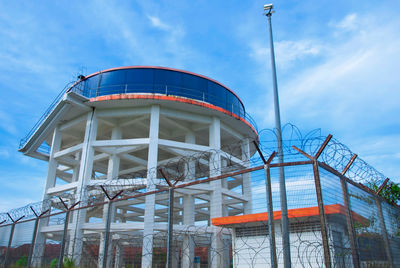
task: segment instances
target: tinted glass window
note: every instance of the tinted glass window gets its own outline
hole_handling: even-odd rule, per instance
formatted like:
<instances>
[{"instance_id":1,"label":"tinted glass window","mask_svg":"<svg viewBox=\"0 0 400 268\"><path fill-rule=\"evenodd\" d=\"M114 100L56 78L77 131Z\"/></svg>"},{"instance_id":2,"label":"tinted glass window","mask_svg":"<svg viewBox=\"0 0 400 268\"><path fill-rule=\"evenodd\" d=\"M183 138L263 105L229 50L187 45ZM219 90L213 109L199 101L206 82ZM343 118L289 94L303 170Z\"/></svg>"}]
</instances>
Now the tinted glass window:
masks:
<instances>
[{"instance_id":1,"label":"tinted glass window","mask_svg":"<svg viewBox=\"0 0 400 268\"><path fill-rule=\"evenodd\" d=\"M111 85L120 85L125 84L126 79L125 78L126 73L125 70L116 70L118 71L107 72L102 74L101 81L101 87Z\"/></svg>"},{"instance_id":2,"label":"tinted glass window","mask_svg":"<svg viewBox=\"0 0 400 268\"><path fill-rule=\"evenodd\" d=\"M166 94L169 95L177 95L182 96L183 91L182 86L182 73L181 73L174 71L164 70L165 77L164 79L166 86Z\"/></svg>"},{"instance_id":3,"label":"tinted glass window","mask_svg":"<svg viewBox=\"0 0 400 268\"><path fill-rule=\"evenodd\" d=\"M208 94L209 99L208 101L215 105L222 107L226 109L226 89L215 83L210 81L209 83L208 81Z\"/></svg>"},{"instance_id":4,"label":"tinted glass window","mask_svg":"<svg viewBox=\"0 0 400 268\"><path fill-rule=\"evenodd\" d=\"M107 72L102 74L101 78L100 87L100 92L99 94L103 95L112 94L125 93L125 74L125 70L116 70L118 71Z\"/></svg>"},{"instance_id":5,"label":"tinted glass window","mask_svg":"<svg viewBox=\"0 0 400 268\"><path fill-rule=\"evenodd\" d=\"M153 91L154 71L153 69L129 69L131 70L127 70L127 79L126 77L127 85L127 92L130 93L142 92L144 93L148 92L150 93Z\"/></svg>"},{"instance_id":6,"label":"tinted glass window","mask_svg":"<svg viewBox=\"0 0 400 268\"><path fill-rule=\"evenodd\" d=\"M100 75L96 75L94 76L89 78L85 80L84 91L84 96L86 96L90 98L92 97L99 96L96 94L97 92L99 80Z\"/></svg>"},{"instance_id":7,"label":"tinted glass window","mask_svg":"<svg viewBox=\"0 0 400 268\"><path fill-rule=\"evenodd\" d=\"M226 110L231 111L229 112L234 112L235 108L235 104L234 102L236 98L231 92L227 91L227 92L226 96L227 94L226 105L227 105Z\"/></svg>"},{"instance_id":8,"label":"tinted glass window","mask_svg":"<svg viewBox=\"0 0 400 268\"><path fill-rule=\"evenodd\" d=\"M205 89L207 89L207 81L199 77L189 74L184 73L182 74L183 80L183 86L184 90L183 93L185 97L193 98L196 99L203 100L203 97Z\"/></svg>"},{"instance_id":9,"label":"tinted glass window","mask_svg":"<svg viewBox=\"0 0 400 268\"><path fill-rule=\"evenodd\" d=\"M244 117L244 108L239 100L234 94L224 87L210 80L194 75L177 71L163 69L141 68L126 69L111 71L96 75L83 81L82 88L77 85L75 91L81 93L89 98L102 95L118 94L123 93L154 93L180 96L208 102L214 105L221 107L230 112L232 112L241 117ZM100 79L100 87L98 85Z\"/></svg>"},{"instance_id":10,"label":"tinted glass window","mask_svg":"<svg viewBox=\"0 0 400 268\"><path fill-rule=\"evenodd\" d=\"M154 93L166 94L167 91L166 82L168 74L163 70L154 70Z\"/></svg>"}]
</instances>

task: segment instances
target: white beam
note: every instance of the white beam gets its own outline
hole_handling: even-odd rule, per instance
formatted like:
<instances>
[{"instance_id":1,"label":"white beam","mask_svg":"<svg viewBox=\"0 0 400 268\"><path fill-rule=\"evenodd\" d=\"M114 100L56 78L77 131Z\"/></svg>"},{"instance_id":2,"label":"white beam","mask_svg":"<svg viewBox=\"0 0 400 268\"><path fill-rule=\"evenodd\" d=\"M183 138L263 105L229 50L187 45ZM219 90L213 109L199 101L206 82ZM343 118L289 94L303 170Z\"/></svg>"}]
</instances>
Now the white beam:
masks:
<instances>
[{"instance_id":1,"label":"white beam","mask_svg":"<svg viewBox=\"0 0 400 268\"><path fill-rule=\"evenodd\" d=\"M76 98L76 94L75 94L71 92L64 95L64 99L65 101L74 105L76 110L76 107L78 107L85 112L88 112L92 110L93 109L89 106L85 104L86 103L81 100L83 99L77 100Z\"/></svg>"},{"instance_id":2,"label":"white beam","mask_svg":"<svg viewBox=\"0 0 400 268\"><path fill-rule=\"evenodd\" d=\"M237 199L243 202L247 202L249 200L246 197L241 194L239 194L230 190L223 188L222 190L222 194L229 197L236 199Z\"/></svg>"},{"instance_id":3,"label":"white beam","mask_svg":"<svg viewBox=\"0 0 400 268\"><path fill-rule=\"evenodd\" d=\"M46 195L53 195L57 193L63 192L77 188L78 182L73 182L68 184L56 186L48 189L46 193L48 194Z\"/></svg>"},{"instance_id":4,"label":"white beam","mask_svg":"<svg viewBox=\"0 0 400 268\"><path fill-rule=\"evenodd\" d=\"M207 124L211 123L211 119L210 117L197 114L189 113L190 112L179 111L163 107L163 108L160 113L166 116L178 119L186 120L187 121L192 122L194 121L200 123Z\"/></svg>"},{"instance_id":5,"label":"white beam","mask_svg":"<svg viewBox=\"0 0 400 268\"><path fill-rule=\"evenodd\" d=\"M72 154L82 149L82 143L76 145L65 149L57 152L54 154L54 158L58 158L69 154Z\"/></svg>"},{"instance_id":6,"label":"white beam","mask_svg":"<svg viewBox=\"0 0 400 268\"><path fill-rule=\"evenodd\" d=\"M122 159L138 164L142 166L146 166L147 165L147 161L141 158L127 154L121 154L120 157Z\"/></svg>"},{"instance_id":7,"label":"white beam","mask_svg":"<svg viewBox=\"0 0 400 268\"><path fill-rule=\"evenodd\" d=\"M105 124L111 127L115 127L116 125L115 123L108 119L104 118L99 118L99 122L100 121Z\"/></svg>"},{"instance_id":8,"label":"white beam","mask_svg":"<svg viewBox=\"0 0 400 268\"><path fill-rule=\"evenodd\" d=\"M112 109L102 110L98 112L98 116L101 117L122 117L133 116L137 116L150 113L150 108L146 108L148 107L144 108L128 108Z\"/></svg>"},{"instance_id":9,"label":"white beam","mask_svg":"<svg viewBox=\"0 0 400 268\"><path fill-rule=\"evenodd\" d=\"M92 145L94 147L118 147L125 146L136 145L149 144L149 138L140 138L136 139L132 139L108 140L98 140L93 142Z\"/></svg>"},{"instance_id":10,"label":"white beam","mask_svg":"<svg viewBox=\"0 0 400 268\"><path fill-rule=\"evenodd\" d=\"M225 124L221 122L221 129L225 131L234 137L240 140L242 140L244 138L243 135L238 132Z\"/></svg>"},{"instance_id":11,"label":"white beam","mask_svg":"<svg viewBox=\"0 0 400 268\"><path fill-rule=\"evenodd\" d=\"M87 119L87 118L86 114L79 116L74 118L74 119L68 121L61 125L60 128L61 131L64 131L82 122Z\"/></svg>"},{"instance_id":12,"label":"white beam","mask_svg":"<svg viewBox=\"0 0 400 268\"><path fill-rule=\"evenodd\" d=\"M192 131L189 127L184 125L184 124L176 122L178 121L173 120L166 116L165 116L161 119L164 121L165 121L169 124L170 124L187 132L192 132Z\"/></svg>"},{"instance_id":13,"label":"white beam","mask_svg":"<svg viewBox=\"0 0 400 268\"><path fill-rule=\"evenodd\" d=\"M142 115L144 116L140 116L136 118L130 119L127 120L120 123L120 127L125 127L136 123L137 122L144 120L142 119L146 119L150 116L146 115Z\"/></svg>"},{"instance_id":14,"label":"white beam","mask_svg":"<svg viewBox=\"0 0 400 268\"><path fill-rule=\"evenodd\" d=\"M163 146L177 148L194 151L209 151L211 148L207 146L200 145L174 141L162 139L159 139L159 146Z\"/></svg>"}]
</instances>

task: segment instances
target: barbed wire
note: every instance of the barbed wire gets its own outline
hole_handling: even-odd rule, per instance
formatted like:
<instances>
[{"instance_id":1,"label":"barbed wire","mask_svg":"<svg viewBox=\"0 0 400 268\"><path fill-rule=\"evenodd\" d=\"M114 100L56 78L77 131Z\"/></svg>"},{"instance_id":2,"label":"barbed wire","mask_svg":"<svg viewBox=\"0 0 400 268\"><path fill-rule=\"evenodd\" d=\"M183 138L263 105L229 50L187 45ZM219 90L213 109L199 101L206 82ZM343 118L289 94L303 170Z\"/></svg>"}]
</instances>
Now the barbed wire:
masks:
<instances>
[{"instance_id":1,"label":"barbed wire","mask_svg":"<svg viewBox=\"0 0 400 268\"><path fill-rule=\"evenodd\" d=\"M273 151L277 151L276 144L276 129L264 129L259 132L259 137L255 140L247 137L236 143L222 146L220 150L216 149L199 152L186 152L182 150L175 151L176 155L183 154L164 161L160 161L158 167L148 170L144 167L140 170L111 179L99 180L94 176L91 183L84 190L80 206L91 205L104 202L104 194L99 187L102 186L111 193L116 193L123 190L123 195L127 196L148 190L150 185L160 188L168 186L159 170L162 170L167 177L172 180L182 176L182 180L189 181L236 171L263 164L262 160L256 151L254 143L258 145L265 156L269 156ZM310 155L314 155L325 139L320 129L315 129L304 134L295 126L291 124L285 124L282 129L283 146L285 162L300 160L305 160L303 156L293 149L293 145L301 149ZM342 171L354 154L348 147L333 138L328 144L319 159L338 171ZM383 174L358 157L347 172L345 176L356 182L381 184L386 178ZM73 203L74 193L66 192L60 195L50 197L42 201L33 203L20 208L13 209L7 212L15 219L23 216L27 219L34 217L31 207L37 212L42 212L53 206L62 209L61 204L57 197L59 196ZM12 222L6 213L0 213L0 222L7 224ZM213 161L217 157L221 157L222 166L218 161ZM243 150L243 144L248 144L249 150ZM279 161L275 157L274 162Z\"/></svg>"}]
</instances>

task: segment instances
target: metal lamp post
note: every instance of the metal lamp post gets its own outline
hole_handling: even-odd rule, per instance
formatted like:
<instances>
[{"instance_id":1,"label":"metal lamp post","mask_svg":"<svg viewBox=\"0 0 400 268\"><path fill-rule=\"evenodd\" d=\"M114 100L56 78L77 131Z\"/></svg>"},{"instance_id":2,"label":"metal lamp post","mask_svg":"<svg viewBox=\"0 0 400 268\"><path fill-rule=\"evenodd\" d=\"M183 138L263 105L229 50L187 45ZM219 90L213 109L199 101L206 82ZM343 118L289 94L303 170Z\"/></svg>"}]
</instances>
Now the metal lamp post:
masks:
<instances>
[{"instance_id":1,"label":"metal lamp post","mask_svg":"<svg viewBox=\"0 0 400 268\"><path fill-rule=\"evenodd\" d=\"M279 99L278 92L276 72L275 58L272 29L271 18L273 11L273 4L265 4L264 7L264 15L267 16L268 22L270 45L271 60L272 74L273 84L274 100L275 120L277 140L278 159L279 163L284 163L282 144L281 122L280 117ZM286 268L290 268L291 266L290 246L289 233L289 225L287 203L286 189L285 182L284 167L280 166L279 169L280 200L281 206L282 239L284 266Z\"/></svg>"}]
</instances>

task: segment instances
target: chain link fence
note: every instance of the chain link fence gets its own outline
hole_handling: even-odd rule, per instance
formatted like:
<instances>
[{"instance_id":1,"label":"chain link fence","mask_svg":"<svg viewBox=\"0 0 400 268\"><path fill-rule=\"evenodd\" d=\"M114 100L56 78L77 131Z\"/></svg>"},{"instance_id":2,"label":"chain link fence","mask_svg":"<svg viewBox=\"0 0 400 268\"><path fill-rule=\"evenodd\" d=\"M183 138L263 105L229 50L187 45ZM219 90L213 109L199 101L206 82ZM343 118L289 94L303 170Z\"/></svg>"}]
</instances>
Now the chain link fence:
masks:
<instances>
[{"instance_id":1,"label":"chain link fence","mask_svg":"<svg viewBox=\"0 0 400 268\"><path fill-rule=\"evenodd\" d=\"M155 170L138 172L133 176L90 184L85 190L82 200L76 202L74 193L64 193L41 202L0 214L0 267L249 267L284 267L283 252L289 250L291 267L400 267L400 207L390 203L365 185L372 181L379 185L385 181L385 177L353 154L348 148L329 136L323 138L317 131L303 137L292 127L283 131L290 132L290 139L284 141L285 163L278 163L274 152L273 131L260 131L260 141L252 143L252 152L259 148L260 154L255 153L247 158L245 165L237 159L244 159L237 145L228 146L219 151L202 152L164 163ZM288 209L290 248L283 249L279 187L279 168L284 168ZM222 193L219 208L210 206L210 200L205 193L210 191L211 186ZM152 197L158 215L147 215L143 202ZM246 190L243 184L244 178L251 178L251 200L244 200L242 194ZM151 173L155 174L153 184L157 187L148 189L145 178ZM144 226L144 217L154 217L154 226ZM223 164L210 167L215 156L221 157ZM215 209L222 209L222 217L212 217Z\"/></svg>"}]
</instances>

